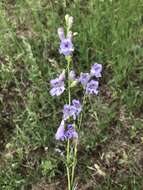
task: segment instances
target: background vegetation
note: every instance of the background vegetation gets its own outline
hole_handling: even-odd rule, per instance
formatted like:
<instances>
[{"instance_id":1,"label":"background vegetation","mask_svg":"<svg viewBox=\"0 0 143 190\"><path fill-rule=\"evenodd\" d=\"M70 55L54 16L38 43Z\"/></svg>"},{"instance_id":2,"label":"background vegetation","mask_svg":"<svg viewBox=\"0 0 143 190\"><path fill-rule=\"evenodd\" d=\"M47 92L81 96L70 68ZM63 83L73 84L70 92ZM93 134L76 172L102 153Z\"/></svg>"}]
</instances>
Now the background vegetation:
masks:
<instances>
[{"instance_id":1,"label":"background vegetation","mask_svg":"<svg viewBox=\"0 0 143 190\"><path fill-rule=\"evenodd\" d=\"M74 31L79 33L74 39L75 50L74 55L74 66L77 72L84 71L88 71L92 63L97 62L103 64L103 77L101 83L101 87L100 96L96 97L87 103L84 115L84 119L80 136L80 140L78 156L79 159L76 174L79 185L78 189L85 190L142 190L143 188L143 13L143 0L45 0L1 0L0 5L0 189L3 190L61 190L66 189L66 182L65 169L62 163L62 156L63 144L55 142L54 135L61 118L61 110L65 97L61 97L57 99L50 96L49 91L49 80L55 77L60 68L65 65L64 60L59 54L58 49L59 45L59 41L57 33L57 28L63 24L65 14L71 14L74 18ZM80 91L73 94L80 97Z\"/></svg>"}]
</instances>

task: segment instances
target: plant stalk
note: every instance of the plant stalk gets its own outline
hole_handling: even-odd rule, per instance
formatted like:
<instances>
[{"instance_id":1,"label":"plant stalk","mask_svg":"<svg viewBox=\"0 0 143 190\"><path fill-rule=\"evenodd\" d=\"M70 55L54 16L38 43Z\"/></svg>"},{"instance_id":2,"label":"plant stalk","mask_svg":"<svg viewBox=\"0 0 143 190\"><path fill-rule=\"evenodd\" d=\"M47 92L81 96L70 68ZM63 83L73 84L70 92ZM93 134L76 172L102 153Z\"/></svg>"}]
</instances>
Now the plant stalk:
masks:
<instances>
[{"instance_id":1,"label":"plant stalk","mask_svg":"<svg viewBox=\"0 0 143 190\"><path fill-rule=\"evenodd\" d=\"M67 172L68 186L68 190L71 190L71 184L70 173L70 169L69 165L70 161L70 142L68 138L67 145L67 165L66 166ZM69 76L70 68L70 64L71 58L70 57L66 57L67 62L68 66L67 65L68 75L68 96L69 106L71 103L71 99L70 84Z\"/></svg>"}]
</instances>

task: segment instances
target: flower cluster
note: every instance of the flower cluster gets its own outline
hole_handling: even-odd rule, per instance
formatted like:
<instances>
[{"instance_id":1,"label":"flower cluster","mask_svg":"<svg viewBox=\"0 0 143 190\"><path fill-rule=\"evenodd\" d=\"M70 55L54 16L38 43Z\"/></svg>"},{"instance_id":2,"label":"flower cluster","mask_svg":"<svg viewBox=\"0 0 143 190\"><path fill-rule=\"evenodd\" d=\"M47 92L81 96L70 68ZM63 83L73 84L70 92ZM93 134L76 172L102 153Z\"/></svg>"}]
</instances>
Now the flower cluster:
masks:
<instances>
[{"instance_id":1,"label":"flower cluster","mask_svg":"<svg viewBox=\"0 0 143 190\"><path fill-rule=\"evenodd\" d=\"M81 104L79 100L74 99L73 101L72 99L72 105L67 105L69 104L64 105L63 114L63 119L56 133L55 138L58 140L62 140L74 138L78 138L78 135L75 129L74 124L68 124L65 130L65 123L68 119L72 118L74 120L76 119L82 110L82 108Z\"/></svg>"},{"instance_id":2,"label":"flower cluster","mask_svg":"<svg viewBox=\"0 0 143 190\"><path fill-rule=\"evenodd\" d=\"M96 63L94 63L91 68L90 73L81 73L79 79L79 81L82 85L85 90L85 93L88 94L93 94L97 95L98 93L99 82L96 80L92 78L95 78L96 76L97 80L100 76L101 78L102 66L103 65Z\"/></svg>"},{"instance_id":3,"label":"flower cluster","mask_svg":"<svg viewBox=\"0 0 143 190\"><path fill-rule=\"evenodd\" d=\"M91 67L90 72L86 72L84 73L82 72L77 76L75 71L72 68L72 54L74 50L74 47L72 42L73 38L74 35L75 37L75 33L72 33L71 29L73 22L73 17L66 15L65 18L66 24L66 28L65 32L63 27L58 29L58 33L60 40L60 42L59 53L65 56L65 59L67 63L65 70L56 78L51 80L50 83L51 88L50 91L51 96L60 96L66 89L68 96L68 103L64 105L62 113L63 113L62 118L62 120L59 126L55 135L55 139L60 141L64 141L67 140L66 155L66 162L64 162L66 166L67 170L68 188L68 190L75 189L75 185L74 176L76 163L77 159L78 135L77 131L80 129L82 119L82 115L80 116L81 113L83 109L86 99L87 98L91 95L97 95L99 91L99 79L101 76L102 69L102 65L97 63L94 63ZM79 100L75 99L72 100L71 94L71 89L77 85L81 84L79 85L81 85L84 91L84 93L83 104L81 104ZM66 76L67 78L67 82L65 82L66 80ZM67 83L67 88L66 86Z\"/></svg>"},{"instance_id":4,"label":"flower cluster","mask_svg":"<svg viewBox=\"0 0 143 190\"><path fill-rule=\"evenodd\" d=\"M82 107L79 100L74 99L72 102L72 105L66 105L68 104L64 105L63 114L63 119L66 120L70 118L71 117L73 117L74 120L76 120L76 118L80 113L82 109Z\"/></svg>"},{"instance_id":5,"label":"flower cluster","mask_svg":"<svg viewBox=\"0 0 143 190\"><path fill-rule=\"evenodd\" d=\"M73 138L78 138L78 133L77 133L73 124L68 124L65 129L65 122L63 119L55 135L56 140L62 140L62 141Z\"/></svg>"},{"instance_id":6,"label":"flower cluster","mask_svg":"<svg viewBox=\"0 0 143 190\"><path fill-rule=\"evenodd\" d=\"M93 79L96 78L97 78L97 79L101 77L102 67L102 65L97 63L94 63L91 68L90 73L83 73L81 72L79 77L76 77L76 75L74 71L72 71L74 70L70 71L70 79L74 81L77 81L82 84L83 88L85 89L85 93L88 94L93 94L97 95L98 94L98 90L99 84L98 80Z\"/></svg>"},{"instance_id":7,"label":"flower cluster","mask_svg":"<svg viewBox=\"0 0 143 190\"><path fill-rule=\"evenodd\" d=\"M74 50L73 44L72 41L72 32L70 30L72 26L73 22L73 17L72 17L68 15L66 17L66 23L68 31L67 36L66 34L66 38L65 36L64 29L63 28L59 28L58 30L58 34L61 41L60 43L60 47L59 51L61 55L62 54L66 56L67 56L71 55Z\"/></svg>"},{"instance_id":8,"label":"flower cluster","mask_svg":"<svg viewBox=\"0 0 143 190\"><path fill-rule=\"evenodd\" d=\"M63 111L63 115L61 123L55 135L56 140L63 140L75 138L79 138L75 128L75 121L81 112L82 110L82 106L79 100L73 99L71 103L67 104L64 105ZM102 69L102 65L97 63L94 63L91 67L90 72L88 73L80 73L79 77L77 77L75 72L74 70L70 70L69 63L68 66L68 86L68 90L74 86L78 83L82 85L84 90L84 93L88 95L88 94L97 95L99 91L98 89L99 87L99 82L98 80L101 76ZM73 22L73 17L66 15L65 20L66 18L66 24L67 32L65 36L64 30L63 28L59 28L58 30L58 34L60 39L60 45L59 52L65 56L67 61L69 57L71 61L71 56L74 50L73 44L72 41L73 34L71 30L71 29ZM51 96L60 96L65 90L65 83L64 83L66 78L65 75L65 70L56 78L51 80L50 82L51 88L50 92ZM69 122L71 123L71 120L73 124L68 124Z\"/></svg>"}]
</instances>

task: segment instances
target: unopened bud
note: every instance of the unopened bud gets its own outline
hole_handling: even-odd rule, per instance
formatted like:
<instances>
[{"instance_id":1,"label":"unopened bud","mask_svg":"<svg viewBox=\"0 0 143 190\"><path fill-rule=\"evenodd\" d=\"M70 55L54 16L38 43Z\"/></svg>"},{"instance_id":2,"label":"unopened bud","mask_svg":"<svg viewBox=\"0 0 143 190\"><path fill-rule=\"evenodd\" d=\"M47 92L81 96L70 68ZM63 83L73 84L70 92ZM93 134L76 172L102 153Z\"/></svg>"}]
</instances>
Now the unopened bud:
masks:
<instances>
[{"instance_id":1,"label":"unopened bud","mask_svg":"<svg viewBox=\"0 0 143 190\"><path fill-rule=\"evenodd\" d=\"M77 80L76 80L72 82L70 86L71 88L76 86L78 82Z\"/></svg>"},{"instance_id":2,"label":"unopened bud","mask_svg":"<svg viewBox=\"0 0 143 190\"><path fill-rule=\"evenodd\" d=\"M64 33L64 29L62 28L58 28L58 33L60 40L63 40L65 38Z\"/></svg>"},{"instance_id":3,"label":"unopened bud","mask_svg":"<svg viewBox=\"0 0 143 190\"><path fill-rule=\"evenodd\" d=\"M65 79L65 68L59 76L59 80L64 81Z\"/></svg>"},{"instance_id":4,"label":"unopened bud","mask_svg":"<svg viewBox=\"0 0 143 190\"><path fill-rule=\"evenodd\" d=\"M73 71L72 69L69 73L69 79L73 81L74 79L75 81L76 75L74 69Z\"/></svg>"},{"instance_id":5,"label":"unopened bud","mask_svg":"<svg viewBox=\"0 0 143 190\"><path fill-rule=\"evenodd\" d=\"M68 15L67 13L65 16L65 19L68 30L70 30L73 24L73 17Z\"/></svg>"}]
</instances>

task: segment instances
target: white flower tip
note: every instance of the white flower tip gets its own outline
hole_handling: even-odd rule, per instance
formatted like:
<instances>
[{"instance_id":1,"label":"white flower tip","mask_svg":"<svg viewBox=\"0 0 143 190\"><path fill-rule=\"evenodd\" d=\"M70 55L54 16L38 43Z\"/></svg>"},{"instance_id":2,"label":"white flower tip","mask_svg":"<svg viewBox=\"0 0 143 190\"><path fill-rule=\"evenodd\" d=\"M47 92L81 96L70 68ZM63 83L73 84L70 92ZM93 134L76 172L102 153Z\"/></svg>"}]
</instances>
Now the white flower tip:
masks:
<instances>
[{"instance_id":1,"label":"white flower tip","mask_svg":"<svg viewBox=\"0 0 143 190\"><path fill-rule=\"evenodd\" d=\"M65 17L66 22L67 22L70 16L68 15L70 14L66 14Z\"/></svg>"},{"instance_id":2,"label":"white flower tip","mask_svg":"<svg viewBox=\"0 0 143 190\"><path fill-rule=\"evenodd\" d=\"M69 30L72 26L73 22L73 17L71 16L68 15L70 14L66 14L65 17L66 24Z\"/></svg>"},{"instance_id":3,"label":"white flower tip","mask_svg":"<svg viewBox=\"0 0 143 190\"><path fill-rule=\"evenodd\" d=\"M65 38L64 34L64 30L61 26L60 29L59 27L57 31L60 39L61 40L63 40Z\"/></svg>"},{"instance_id":4,"label":"white flower tip","mask_svg":"<svg viewBox=\"0 0 143 190\"><path fill-rule=\"evenodd\" d=\"M73 17L71 15L68 20L68 23L71 27L73 23Z\"/></svg>"},{"instance_id":5,"label":"white flower tip","mask_svg":"<svg viewBox=\"0 0 143 190\"><path fill-rule=\"evenodd\" d=\"M67 38L72 39L73 33L72 35L72 31L69 31L67 35Z\"/></svg>"}]
</instances>

